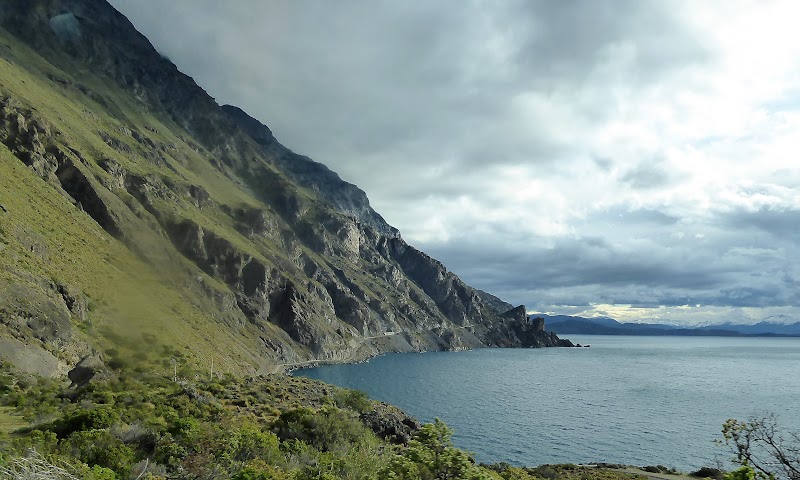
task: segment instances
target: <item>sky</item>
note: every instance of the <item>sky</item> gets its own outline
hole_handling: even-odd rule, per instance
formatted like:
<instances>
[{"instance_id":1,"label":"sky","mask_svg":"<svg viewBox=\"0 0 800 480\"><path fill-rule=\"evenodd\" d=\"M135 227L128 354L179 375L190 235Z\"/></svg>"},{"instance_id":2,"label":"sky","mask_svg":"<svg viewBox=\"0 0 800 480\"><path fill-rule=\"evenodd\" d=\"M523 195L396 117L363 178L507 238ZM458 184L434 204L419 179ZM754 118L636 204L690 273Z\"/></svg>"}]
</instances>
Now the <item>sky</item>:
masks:
<instances>
[{"instance_id":1,"label":"sky","mask_svg":"<svg viewBox=\"0 0 800 480\"><path fill-rule=\"evenodd\" d=\"M281 144L327 165L368 193L372 206L413 245L436 257L466 282L534 312L611 317L624 321L688 324L800 320L800 33L796 33L800 1L634 0L436 0L234 0L110 0L158 49L221 103L235 104L270 127Z\"/></svg>"}]
</instances>

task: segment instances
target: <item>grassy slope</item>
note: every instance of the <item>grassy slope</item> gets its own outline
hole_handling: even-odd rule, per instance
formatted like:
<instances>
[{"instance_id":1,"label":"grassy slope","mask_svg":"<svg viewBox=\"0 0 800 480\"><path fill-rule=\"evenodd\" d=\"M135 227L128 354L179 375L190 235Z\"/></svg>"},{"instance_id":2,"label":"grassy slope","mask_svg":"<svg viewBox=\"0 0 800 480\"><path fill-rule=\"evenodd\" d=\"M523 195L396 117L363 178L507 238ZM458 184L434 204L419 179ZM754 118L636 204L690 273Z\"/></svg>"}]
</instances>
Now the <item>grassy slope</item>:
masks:
<instances>
[{"instance_id":1,"label":"grassy slope","mask_svg":"<svg viewBox=\"0 0 800 480\"><path fill-rule=\"evenodd\" d=\"M231 296L227 286L199 271L173 248L159 231L157 221L123 189L107 197L127 225L126 234L149 261L141 262L103 232L85 215L64 204L64 199L53 192L41 193L52 188L31 178L11 196L20 197L27 194L40 216L32 217L18 209L12 215L27 222L33 228L50 225L44 236L59 259L55 266L24 265L35 270L59 268L61 273L51 278L80 288L101 307L92 317L114 327L117 331L116 339L136 337L143 333L157 335L161 344L178 347L193 365L208 365L215 354L231 352L215 361L222 369L239 374L273 369L274 361L266 357L259 336L288 339L285 332L271 324L261 325L265 332L256 331L237 310L221 317L209 294L190 279L202 278L204 286ZM30 107L59 132L58 143L80 151L88 165L81 166L98 178L111 179L96 163L109 157L130 173L158 178L180 185L199 185L208 192L213 202L200 210L187 198L156 199L157 210L176 219L187 218L231 242L234 248L278 269L299 286L309 280L288 261L284 246L266 236L247 238L234 228L234 221L221 207L267 209L238 179L226 177L212 166L213 155L191 144L191 136L174 123L154 115L111 82L66 59L59 69L0 29L0 63L0 92ZM298 243L297 248L323 268L339 268L371 298L397 303L395 295L369 276L363 267L336 257L324 257ZM306 207L306 217L313 225L321 207L312 193L290 183L278 174ZM130 136L131 129L144 135L162 148L159 161L148 157L148 150ZM120 150L107 145L97 132L102 132L127 148ZM15 160L5 152L3 168L11 168ZM233 333L223 323L239 323L240 333ZM291 230L278 215L272 216L282 230ZM59 218L55 224L46 219L48 208ZM75 216L77 223L67 225L61 220ZM17 176L26 174L16 164ZM49 206L40 201L49 195ZM75 268L60 265L70 261ZM132 350L142 350L139 341ZM79 230L81 239L70 233ZM321 321L318 328L328 328Z\"/></svg>"},{"instance_id":2,"label":"grassy slope","mask_svg":"<svg viewBox=\"0 0 800 480\"><path fill-rule=\"evenodd\" d=\"M17 412L16 408L7 406L2 406L0 409L0 438L5 434L9 434L15 430L22 428L30 424Z\"/></svg>"},{"instance_id":3,"label":"grassy slope","mask_svg":"<svg viewBox=\"0 0 800 480\"><path fill-rule=\"evenodd\" d=\"M90 334L96 334L108 327L125 339L124 345L137 349L145 348L143 334L158 332L158 343L178 348L193 364L218 349L218 343L238 341L205 319L203 312L196 310L168 282L164 282L149 265L135 257L130 251L109 236L86 214L66 202L62 196L13 157L4 147L0 146L0 175L6 184L0 192L0 203L9 211L3 215L0 233L6 246L2 253L0 279L3 283L24 281L28 274L77 287L89 297L92 308L90 318L103 322L76 326ZM42 257L25 248L18 237L39 237L46 246L47 254ZM160 355L159 345L146 345L152 355ZM226 368L224 362L217 360L221 368Z\"/></svg>"},{"instance_id":4,"label":"grassy slope","mask_svg":"<svg viewBox=\"0 0 800 480\"><path fill-rule=\"evenodd\" d=\"M201 291L186 285L187 272L198 273L168 243L143 225L136 241L151 261L145 263L101 229L90 217L68 202L66 198L24 166L4 146L0 146L0 203L9 211L0 217L0 234L7 245L0 254L0 282L18 281L27 273L76 287L83 291L95 307L90 316L97 323L87 331L92 334L113 329L116 339L124 338L131 351L151 350L151 360L163 361L168 354L157 345L148 345L155 335L159 344L177 348L189 365L207 365L214 356L219 369L239 373L251 372L258 368L270 368L269 359L254 358L251 353L256 335L238 335L209 318L207 313L215 308ZM187 147L178 149L180 161L167 157L168 165L147 164L137 153L127 154L114 150L103 142L96 132L106 132L126 142L136 144L119 133L123 128L147 126L159 132L146 132L156 141L186 146L172 131L153 117L137 109L126 96L90 75L76 80L46 62L0 30L0 51L0 92L30 106L61 134L57 141L80 151L98 176L106 174L93 163L103 158L113 158L130 171L143 174L152 173L201 185L215 197L236 204L251 204L256 202L217 174L212 174L208 161ZM112 104L111 108L101 106L74 88L64 87L48 79L48 74L86 85ZM40 238L49 254L43 258L37 256L18 241L21 236ZM229 232L228 225L217 225L222 215L211 211L200 222ZM199 217L203 214L184 205L176 205L174 213ZM205 284L223 291L227 288L210 277L204 277ZM130 211L129 222L143 222ZM118 117L109 116L109 111L118 113ZM218 351L228 354L219 358Z\"/></svg>"}]
</instances>

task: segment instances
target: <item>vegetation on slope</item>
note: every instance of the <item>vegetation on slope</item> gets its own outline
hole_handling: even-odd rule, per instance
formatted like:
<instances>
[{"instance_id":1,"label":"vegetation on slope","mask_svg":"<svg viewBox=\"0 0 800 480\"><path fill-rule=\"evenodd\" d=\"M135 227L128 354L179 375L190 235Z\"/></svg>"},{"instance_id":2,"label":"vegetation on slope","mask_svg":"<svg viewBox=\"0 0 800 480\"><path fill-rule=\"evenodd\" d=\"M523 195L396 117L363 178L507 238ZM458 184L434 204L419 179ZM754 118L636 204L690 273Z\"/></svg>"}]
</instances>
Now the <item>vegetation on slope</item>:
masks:
<instances>
[{"instance_id":1,"label":"vegetation on slope","mask_svg":"<svg viewBox=\"0 0 800 480\"><path fill-rule=\"evenodd\" d=\"M245 324L238 332L224 327L225 313L215 303L214 293L227 288L213 278L193 269L192 265L160 238L147 223L148 215L133 199L120 192L117 192L129 206L121 205L116 218L130 238L124 244L114 239L87 213L88 205L81 204L20 161L5 145L0 145L0 336L36 344L60 358L62 371L88 352L87 342L103 349L111 347L137 353L143 361L164 345L180 351L193 364L204 364L214 357L220 368L246 373L269 364L253 354L260 342L255 331L249 331ZM35 135L42 144L51 141L81 153L84 159L112 158L130 171L151 174L173 168L173 162L156 166L143 161L145 153L132 147L129 152L115 150L97 134L103 132L120 144L132 122L149 129L148 134L163 142L181 142L153 116L135 109L125 97L89 74L79 82L44 61L22 43L0 31L0 40L7 46L0 52L0 94L6 115L32 112L26 122L38 121L43 130ZM63 311L74 335L33 339L13 327L12 317L35 317L35 306L42 306L52 297L59 297L58 288L76 292L77 301L86 305L80 312ZM201 183L222 198L231 198L242 192L215 182L216 177L203 173L212 169L187 146L179 151L185 165L174 161L174 168L189 178L209 177ZM108 182L108 174L89 160L79 168ZM42 312L42 323L53 323L54 314ZM202 275L202 284L187 282L189 275ZM127 340L123 344L108 340L109 334ZM166 211L184 209L179 202ZM152 335L158 331L158 342L153 346ZM51 298L56 306L64 306L58 298ZM101 106L94 99L104 99Z\"/></svg>"}]
</instances>

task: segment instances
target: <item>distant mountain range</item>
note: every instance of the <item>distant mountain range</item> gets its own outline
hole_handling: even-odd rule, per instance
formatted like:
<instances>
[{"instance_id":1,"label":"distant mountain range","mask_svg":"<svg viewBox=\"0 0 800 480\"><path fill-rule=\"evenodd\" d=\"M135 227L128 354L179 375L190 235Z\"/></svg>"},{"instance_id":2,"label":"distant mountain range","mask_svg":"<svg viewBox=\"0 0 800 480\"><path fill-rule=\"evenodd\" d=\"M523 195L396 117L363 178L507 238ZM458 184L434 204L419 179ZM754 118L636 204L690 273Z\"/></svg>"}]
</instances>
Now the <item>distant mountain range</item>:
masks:
<instances>
[{"instance_id":1,"label":"distant mountain range","mask_svg":"<svg viewBox=\"0 0 800 480\"><path fill-rule=\"evenodd\" d=\"M541 317L545 319L547 330L562 334L626 335L710 336L800 336L800 322L789 324L764 321L754 324L737 324L727 323L694 327L681 326L669 324L623 323L607 317L598 317L588 318L575 316L534 314L530 317Z\"/></svg>"}]
</instances>

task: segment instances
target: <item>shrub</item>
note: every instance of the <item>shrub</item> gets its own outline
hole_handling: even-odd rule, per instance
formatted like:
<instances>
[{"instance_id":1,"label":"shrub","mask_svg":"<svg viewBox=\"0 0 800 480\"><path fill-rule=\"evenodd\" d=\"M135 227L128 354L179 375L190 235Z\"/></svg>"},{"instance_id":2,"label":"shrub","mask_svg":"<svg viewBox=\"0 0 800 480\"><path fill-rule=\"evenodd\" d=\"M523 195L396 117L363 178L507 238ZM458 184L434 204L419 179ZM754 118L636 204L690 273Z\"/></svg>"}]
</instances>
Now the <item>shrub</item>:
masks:
<instances>
[{"instance_id":1,"label":"shrub","mask_svg":"<svg viewBox=\"0 0 800 480\"><path fill-rule=\"evenodd\" d=\"M755 470L749 466L745 465L738 469L727 473L723 475L724 480L755 480L757 475ZM761 477L764 478L771 478L769 477Z\"/></svg>"},{"instance_id":2,"label":"shrub","mask_svg":"<svg viewBox=\"0 0 800 480\"><path fill-rule=\"evenodd\" d=\"M300 407L283 412L274 424L274 431L281 440L300 440L312 446L321 451L328 451L336 448L340 450L374 435L357 419L340 409L333 407L324 407L318 411L305 407Z\"/></svg>"},{"instance_id":3,"label":"shrub","mask_svg":"<svg viewBox=\"0 0 800 480\"><path fill-rule=\"evenodd\" d=\"M710 467L703 467L698 470L689 474L691 476L701 478L711 478L717 480L721 480L723 476L723 472L719 469Z\"/></svg>"},{"instance_id":4,"label":"shrub","mask_svg":"<svg viewBox=\"0 0 800 480\"><path fill-rule=\"evenodd\" d=\"M367 413L372 407L372 402L369 397L364 391L344 389L337 392L334 396L335 405L341 408L349 408L358 412L359 413Z\"/></svg>"},{"instance_id":5,"label":"shrub","mask_svg":"<svg viewBox=\"0 0 800 480\"><path fill-rule=\"evenodd\" d=\"M148 453L152 453L156 446L159 437L150 429L137 422L132 424L116 425L111 429L111 433L118 438L124 443L133 446L138 450Z\"/></svg>"},{"instance_id":6,"label":"shrub","mask_svg":"<svg viewBox=\"0 0 800 480\"><path fill-rule=\"evenodd\" d=\"M547 480L555 480L559 478L559 472L551 466L547 465L542 465L544 466L539 466L533 469L532 470L537 477Z\"/></svg>"},{"instance_id":7,"label":"shrub","mask_svg":"<svg viewBox=\"0 0 800 480\"><path fill-rule=\"evenodd\" d=\"M188 455L187 449L175 441L175 440L171 435L167 434L158 441L154 454L156 462L172 467L175 467L179 465L182 460Z\"/></svg>"},{"instance_id":8,"label":"shrub","mask_svg":"<svg viewBox=\"0 0 800 480\"><path fill-rule=\"evenodd\" d=\"M155 462L151 462L148 458L132 465L131 470L130 478L140 479L155 480L161 478L167 478L169 474L166 467Z\"/></svg>"},{"instance_id":9,"label":"shrub","mask_svg":"<svg viewBox=\"0 0 800 480\"><path fill-rule=\"evenodd\" d=\"M288 468L297 468L314 463L318 457L320 452L304 442L299 440L288 440L280 443L280 451L284 454Z\"/></svg>"},{"instance_id":10,"label":"shrub","mask_svg":"<svg viewBox=\"0 0 800 480\"><path fill-rule=\"evenodd\" d=\"M397 480L427 480L448 478L470 480L484 480L492 477L475 464L467 453L453 447L451 440L452 431L441 420L436 419L433 424L426 424L422 426L408 446L400 455L395 456L387 467L380 472L379 477Z\"/></svg>"},{"instance_id":11,"label":"shrub","mask_svg":"<svg viewBox=\"0 0 800 480\"><path fill-rule=\"evenodd\" d=\"M87 430L108 428L119 421L119 414L113 407L107 406L102 406L87 410L83 409L70 412L60 419L50 424L46 428L56 433L60 439L70 435L74 432Z\"/></svg>"},{"instance_id":12,"label":"shrub","mask_svg":"<svg viewBox=\"0 0 800 480\"><path fill-rule=\"evenodd\" d=\"M261 460L257 460L248 463L245 467L231 477L232 480L288 480L290 477L282 470L276 467L269 465Z\"/></svg>"},{"instance_id":13,"label":"shrub","mask_svg":"<svg viewBox=\"0 0 800 480\"><path fill-rule=\"evenodd\" d=\"M0 374L0 393L7 393L13 391L16 384L16 380L13 376L5 374Z\"/></svg>"},{"instance_id":14,"label":"shrub","mask_svg":"<svg viewBox=\"0 0 800 480\"><path fill-rule=\"evenodd\" d=\"M56 451L58 440L55 433L48 431L34 430L24 437L20 437L12 439L12 445L16 450L20 450L34 449L41 452L52 452Z\"/></svg>"},{"instance_id":15,"label":"shrub","mask_svg":"<svg viewBox=\"0 0 800 480\"><path fill-rule=\"evenodd\" d=\"M224 445L220 457L230 461L235 461L242 462L252 460L259 458L269 463L275 463L282 459L282 455L279 448L279 441L277 436L271 432L265 432L254 426L247 426L237 430L232 434Z\"/></svg>"},{"instance_id":16,"label":"shrub","mask_svg":"<svg viewBox=\"0 0 800 480\"><path fill-rule=\"evenodd\" d=\"M90 466L96 465L110 469L122 476L126 476L129 472L134 459L134 450L104 429L74 432L67 440L66 447L71 455Z\"/></svg>"},{"instance_id":17,"label":"shrub","mask_svg":"<svg viewBox=\"0 0 800 480\"><path fill-rule=\"evenodd\" d=\"M172 425L168 428L168 432L174 435L179 435L186 434L198 429L199 423L197 419L189 417L187 418L178 418L174 412L171 412Z\"/></svg>"},{"instance_id":18,"label":"shrub","mask_svg":"<svg viewBox=\"0 0 800 480\"><path fill-rule=\"evenodd\" d=\"M117 474L113 470L97 465L90 466L83 464L72 467L77 477L83 480L118 480Z\"/></svg>"},{"instance_id":19,"label":"shrub","mask_svg":"<svg viewBox=\"0 0 800 480\"><path fill-rule=\"evenodd\" d=\"M730 419L725 422L722 430L724 442L736 455L734 462L743 466L724 477L734 479L728 475L735 475L737 479L743 479L752 473L760 478L786 478L794 480L800 478L800 432L785 432L779 427L776 414L766 413L759 416L754 416L745 421Z\"/></svg>"}]
</instances>

